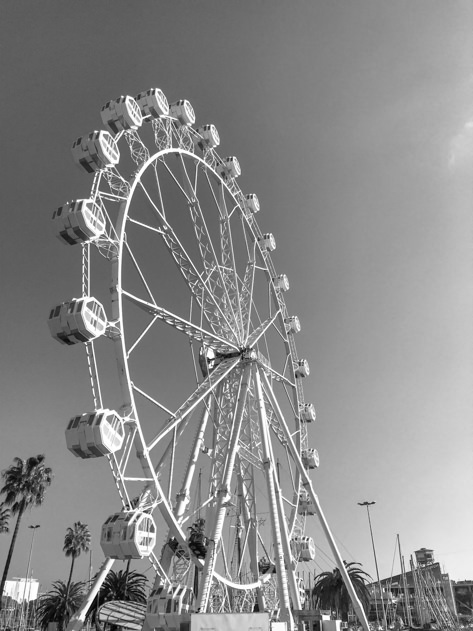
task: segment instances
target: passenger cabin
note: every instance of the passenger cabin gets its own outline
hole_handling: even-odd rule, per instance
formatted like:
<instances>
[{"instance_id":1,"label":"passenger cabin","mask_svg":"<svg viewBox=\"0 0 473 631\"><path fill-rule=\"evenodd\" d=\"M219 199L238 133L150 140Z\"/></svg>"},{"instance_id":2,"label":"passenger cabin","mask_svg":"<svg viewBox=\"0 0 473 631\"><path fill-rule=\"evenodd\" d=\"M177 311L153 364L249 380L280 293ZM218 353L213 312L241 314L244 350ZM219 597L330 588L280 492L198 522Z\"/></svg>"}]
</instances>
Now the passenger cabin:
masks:
<instances>
[{"instance_id":1,"label":"passenger cabin","mask_svg":"<svg viewBox=\"0 0 473 631\"><path fill-rule=\"evenodd\" d=\"M160 629L164 628L170 631L174 629L178 631L184 627L180 625L186 621L190 621L190 614L193 610L194 598L193 588L183 585L167 584L169 585L161 585L156 589L152 590L147 602L146 621L151 629Z\"/></svg>"},{"instance_id":2,"label":"passenger cabin","mask_svg":"<svg viewBox=\"0 0 473 631\"><path fill-rule=\"evenodd\" d=\"M304 466L308 469L316 469L319 465L319 456L317 450L313 448L309 448L302 451L301 458Z\"/></svg>"},{"instance_id":3,"label":"passenger cabin","mask_svg":"<svg viewBox=\"0 0 473 631\"><path fill-rule=\"evenodd\" d=\"M92 132L86 136L80 137L72 144L72 153L75 163L89 173L93 173L118 164L120 157L119 149L115 141L109 132L102 130Z\"/></svg>"},{"instance_id":4,"label":"passenger cabin","mask_svg":"<svg viewBox=\"0 0 473 631\"><path fill-rule=\"evenodd\" d=\"M303 515L315 515L316 513L315 506L309 494L305 490L299 494L298 514Z\"/></svg>"},{"instance_id":5,"label":"passenger cabin","mask_svg":"<svg viewBox=\"0 0 473 631\"><path fill-rule=\"evenodd\" d=\"M302 607L304 608L305 603L307 599L307 595L305 587L305 583L303 578L298 576L296 579L297 588L298 588L300 602Z\"/></svg>"},{"instance_id":6,"label":"passenger cabin","mask_svg":"<svg viewBox=\"0 0 473 631\"><path fill-rule=\"evenodd\" d=\"M311 403L306 403L300 410L300 420L304 422L312 422L316 420L316 413L314 405Z\"/></svg>"},{"instance_id":7,"label":"passenger cabin","mask_svg":"<svg viewBox=\"0 0 473 631\"><path fill-rule=\"evenodd\" d=\"M107 320L103 306L94 297L84 297L59 304L51 309L48 321L50 332L53 338L63 344L70 345L88 342L104 334L107 326Z\"/></svg>"},{"instance_id":8,"label":"passenger cabin","mask_svg":"<svg viewBox=\"0 0 473 631\"><path fill-rule=\"evenodd\" d=\"M185 100L179 100L170 105L169 112L172 117L176 118L180 125L187 126L193 125L196 119L194 110L190 102L184 99Z\"/></svg>"},{"instance_id":9,"label":"passenger cabin","mask_svg":"<svg viewBox=\"0 0 473 631\"><path fill-rule=\"evenodd\" d=\"M136 130L142 125L143 119L140 108L138 104L132 96L120 96L118 99L107 102L101 109L101 116L103 123L115 134L121 131L132 130Z\"/></svg>"},{"instance_id":10,"label":"passenger cabin","mask_svg":"<svg viewBox=\"0 0 473 631\"><path fill-rule=\"evenodd\" d=\"M276 242L274 237L272 233L267 233L262 235L263 236L258 239L258 241L262 250L270 251L274 251L276 248Z\"/></svg>"},{"instance_id":11,"label":"passenger cabin","mask_svg":"<svg viewBox=\"0 0 473 631\"><path fill-rule=\"evenodd\" d=\"M65 432L67 448L76 456L82 458L86 458L99 457L111 454L119 450L122 446L124 438L124 426L123 421L114 410L103 409L73 417L70 421Z\"/></svg>"},{"instance_id":12,"label":"passenger cabin","mask_svg":"<svg viewBox=\"0 0 473 631\"><path fill-rule=\"evenodd\" d=\"M276 289L284 292L289 290L289 283L287 275L283 274L281 274L274 278L273 277L273 282Z\"/></svg>"},{"instance_id":13,"label":"passenger cabin","mask_svg":"<svg viewBox=\"0 0 473 631\"><path fill-rule=\"evenodd\" d=\"M248 211L253 213L257 213L260 209L260 205L259 200L256 194L251 193L245 195L245 206Z\"/></svg>"},{"instance_id":14,"label":"passenger cabin","mask_svg":"<svg viewBox=\"0 0 473 631\"><path fill-rule=\"evenodd\" d=\"M230 156L225 158L220 162L216 165L215 169L220 176L225 179L231 178L235 178L241 175L241 168L239 162L237 158L233 156Z\"/></svg>"},{"instance_id":15,"label":"passenger cabin","mask_svg":"<svg viewBox=\"0 0 473 631\"><path fill-rule=\"evenodd\" d=\"M201 149L210 148L214 148L220 144L220 139L219 134L216 128L213 124L208 124L203 126L196 129L196 132L202 137L196 139L196 143Z\"/></svg>"},{"instance_id":16,"label":"passenger cabin","mask_svg":"<svg viewBox=\"0 0 473 631\"><path fill-rule=\"evenodd\" d=\"M296 333L300 332L301 328L300 321L298 317L296 316L292 316L285 318L286 332L289 333Z\"/></svg>"},{"instance_id":17,"label":"passenger cabin","mask_svg":"<svg viewBox=\"0 0 473 631\"><path fill-rule=\"evenodd\" d=\"M142 116L151 119L169 115L169 105L166 97L160 88L153 88L146 91L140 92L135 98L136 101L141 111Z\"/></svg>"},{"instance_id":18,"label":"passenger cabin","mask_svg":"<svg viewBox=\"0 0 473 631\"><path fill-rule=\"evenodd\" d=\"M156 542L156 525L154 519L150 514L138 511L125 512L115 513L108 518L102 527L101 538L101 546L105 556L117 559L138 559L147 557L151 554Z\"/></svg>"},{"instance_id":19,"label":"passenger cabin","mask_svg":"<svg viewBox=\"0 0 473 631\"><path fill-rule=\"evenodd\" d=\"M60 206L53 214L52 217L55 233L58 239L65 243L72 245L80 243L84 243L96 240L105 233L106 222L104 214L99 206L90 199L80 199Z\"/></svg>"},{"instance_id":20,"label":"passenger cabin","mask_svg":"<svg viewBox=\"0 0 473 631\"><path fill-rule=\"evenodd\" d=\"M297 366L295 369L295 377L298 379L307 377L310 373L310 369L308 361L306 359L302 359L297 362Z\"/></svg>"},{"instance_id":21,"label":"passenger cabin","mask_svg":"<svg viewBox=\"0 0 473 631\"><path fill-rule=\"evenodd\" d=\"M308 536L298 536L291 539L291 548L295 557L300 560L305 561L311 561L315 559L316 553L315 544L313 538Z\"/></svg>"}]
</instances>

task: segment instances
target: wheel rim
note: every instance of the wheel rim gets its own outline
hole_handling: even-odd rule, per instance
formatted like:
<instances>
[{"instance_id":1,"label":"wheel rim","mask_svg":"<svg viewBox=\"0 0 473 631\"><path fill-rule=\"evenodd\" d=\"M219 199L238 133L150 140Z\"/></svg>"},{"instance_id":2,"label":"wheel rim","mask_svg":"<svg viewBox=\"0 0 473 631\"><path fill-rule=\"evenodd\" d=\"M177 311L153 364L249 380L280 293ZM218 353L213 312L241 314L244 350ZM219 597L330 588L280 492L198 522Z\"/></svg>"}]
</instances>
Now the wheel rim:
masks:
<instances>
[{"instance_id":1,"label":"wheel rim","mask_svg":"<svg viewBox=\"0 0 473 631\"><path fill-rule=\"evenodd\" d=\"M298 509L301 486L301 451L308 448L306 427L299 417L305 401L298 373L309 369L299 361L283 295L288 279L277 275L269 252L276 246L273 235L263 235L235 180L240 168L235 158L221 159L214 150L204 146L198 133L164 116L150 124L158 151L152 155L136 131L118 132L115 141L125 136L135 168L130 180L112 165L96 174L91 195L108 220L107 234L94 243L112 266L111 313L107 334L113 341L122 395L108 405L117 408L125 421L126 437L123 448L108 457L124 508L158 513L168 531L161 554L150 555L161 581L190 583L193 566L200 570L200 609L251 611L256 601L261 607L290 609L285 574L287 570L292 601L297 600L294 573L298 553L291 548L290 538L303 535L305 518ZM98 377L95 341L86 344L95 408L102 408L104 399ZM91 295L90 241L83 246L83 296ZM206 519L204 533L195 532L200 519ZM199 548L199 535L208 539ZM267 567L260 563L263 556L269 559ZM276 566L277 583L271 569Z\"/></svg>"}]
</instances>

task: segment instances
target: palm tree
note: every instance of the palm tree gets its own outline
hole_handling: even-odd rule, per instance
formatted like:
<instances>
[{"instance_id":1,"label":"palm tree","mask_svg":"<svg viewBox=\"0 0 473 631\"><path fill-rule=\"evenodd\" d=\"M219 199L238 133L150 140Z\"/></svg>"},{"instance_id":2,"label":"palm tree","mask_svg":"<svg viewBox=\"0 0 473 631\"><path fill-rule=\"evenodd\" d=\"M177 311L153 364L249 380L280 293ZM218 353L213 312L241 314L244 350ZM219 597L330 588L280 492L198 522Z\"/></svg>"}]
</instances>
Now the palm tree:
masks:
<instances>
[{"instance_id":1,"label":"palm tree","mask_svg":"<svg viewBox=\"0 0 473 631\"><path fill-rule=\"evenodd\" d=\"M5 507L3 503L1 503L0 506L0 533L5 533L9 532L9 520L11 515L9 509Z\"/></svg>"},{"instance_id":2,"label":"palm tree","mask_svg":"<svg viewBox=\"0 0 473 631\"><path fill-rule=\"evenodd\" d=\"M97 596L90 608L87 616L93 620L99 607L106 602L118 600L143 603L147 602L146 586L147 578L142 574L135 571L128 572L121 570L117 572L111 570L108 574L101 587Z\"/></svg>"},{"instance_id":3,"label":"palm tree","mask_svg":"<svg viewBox=\"0 0 473 631\"><path fill-rule=\"evenodd\" d=\"M0 491L5 497L3 504L9 507L12 515L17 515L17 519L0 584L0 594L3 594L5 583L8 573L22 517L26 509L41 505L43 503L46 490L51 484L53 476L51 468L44 466L45 455L37 455L24 460L16 457L13 464L1 473L4 483ZM0 598L0 611L2 606Z\"/></svg>"},{"instance_id":4,"label":"palm tree","mask_svg":"<svg viewBox=\"0 0 473 631\"><path fill-rule=\"evenodd\" d=\"M52 589L44 595L40 597L37 609L37 623L42 630L47 629L49 623L54 622L58 623L59 631L63 631L67 626L72 615L76 612L83 600L85 593L84 589L86 585L82 582L71 582L68 587L64 582L59 580L53 583Z\"/></svg>"},{"instance_id":5,"label":"palm tree","mask_svg":"<svg viewBox=\"0 0 473 631\"><path fill-rule=\"evenodd\" d=\"M350 598L341 573L337 567L331 572L324 572L315 577L313 592L312 593L315 600L315 606L322 609L329 609L336 612L337 618L347 622L350 603ZM370 599L370 594L367 585L368 579L372 580L370 576L359 567L361 564L353 562L347 564L344 560L345 566L355 591L362 604L364 611L368 611Z\"/></svg>"},{"instance_id":6,"label":"palm tree","mask_svg":"<svg viewBox=\"0 0 473 631\"><path fill-rule=\"evenodd\" d=\"M67 599L67 592L71 583L74 565L76 558L80 556L81 552L86 552L90 550L91 536L88 526L79 521L74 523L74 527L68 527L65 535L63 551L65 552L66 557L72 557L70 572L67 584L66 597Z\"/></svg>"}]
</instances>

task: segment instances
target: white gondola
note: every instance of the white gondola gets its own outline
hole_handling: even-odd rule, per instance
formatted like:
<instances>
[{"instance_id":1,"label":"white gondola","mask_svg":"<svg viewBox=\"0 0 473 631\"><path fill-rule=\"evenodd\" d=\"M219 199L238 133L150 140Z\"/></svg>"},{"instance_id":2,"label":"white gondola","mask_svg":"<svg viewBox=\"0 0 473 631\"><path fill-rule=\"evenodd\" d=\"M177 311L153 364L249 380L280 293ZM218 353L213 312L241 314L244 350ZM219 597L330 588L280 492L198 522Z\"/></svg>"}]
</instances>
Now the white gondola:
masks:
<instances>
[{"instance_id":1,"label":"white gondola","mask_svg":"<svg viewBox=\"0 0 473 631\"><path fill-rule=\"evenodd\" d=\"M294 556L298 559L305 561L311 561L315 559L316 554L316 550L314 541L312 537L306 536L298 536L291 539L291 546Z\"/></svg>"},{"instance_id":2,"label":"white gondola","mask_svg":"<svg viewBox=\"0 0 473 631\"><path fill-rule=\"evenodd\" d=\"M230 156L225 158L215 166L215 169L219 175L225 179L230 178L235 178L241 175L241 168L239 162L237 158L233 156Z\"/></svg>"},{"instance_id":3,"label":"white gondola","mask_svg":"<svg viewBox=\"0 0 473 631\"><path fill-rule=\"evenodd\" d=\"M272 233L267 233L262 235L262 237L258 238L258 241L262 250L270 251L274 251L276 248L276 242L274 237Z\"/></svg>"},{"instance_id":4,"label":"white gondola","mask_svg":"<svg viewBox=\"0 0 473 631\"><path fill-rule=\"evenodd\" d=\"M247 210L253 213L257 213L260 209L260 205L259 200L256 194L251 193L245 195L245 206Z\"/></svg>"},{"instance_id":5,"label":"white gondola","mask_svg":"<svg viewBox=\"0 0 473 631\"><path fill-rule=\"evenodd\" d=\"M116 134L121 131L132 130L136 130L142 125L143 119L140 108L138 104L132 96L120 96L118 99L107 102L101 109L101 117L103 122L112 132Z\"/></svg>"},{"instance_id":6,"label":"white gondola","mask_svg":"<svg viewBox=\"0 0 473 631\"><path fill-rule=\"evenodd\" d=\"M90 173L96 172L112 166L118 164L120 157L118 146L110 133L103 130L92 132L86 136L80 137L72 144L72 153L75 163Z\"/></svg>"},{"instance_id":7,"label":"white gondola","mask_svg":"<svg viewBox=\"0 0 473 631\"><path fill-rule=\"evenodd\" d=\"M297 366L295 369L295 377L298 379L307 377L310 373L310 369L308 361L306 359L302 359L297 362Z\"/></svg>"},{"instance_id":8,"label":"white gondola","mask_svg":"<svg viewBox=\"0 0 473 631\"><path fill-rule=\"evenodd\" d=\"M276 289L284 292L289 290L289 283L287 275L283 274L281 274L274 278L273 277L273 282Z\"/></svg>"},{"instance_id":9,"label":"white gondola","mask_svg":"<svg viewBox=\"0 0 473 631\"><path fill-rule=\"evenodd\" d=\"M307 594L306 592L304 579L298 576L296 579L297 587L298 589L300 602L303 609L307 598Z\"/></svg>"},{"instance_id":10,"label":"white gondola","mask_svg":"<svg viewBox=\"0 0 473 631\"><path fill-rule=\"evenodd\" d=\"M191 587L184 585L179 585L167 584L165 585L160 585L157 589L153 589L149 595L148 602L146 609L146 619L148 623L154 623L149 625L152 629L160 627L163 620L159 621L159 615L173 614L190 613L194 602L194 593Z\"/></svg>"},{"instance_id":11,"label":"white gondola","mask_svg":"<svg viewBox=\"0 0 473 631\"><path fill-rule=\"evenodd\" d=\"M315 406L311 403L307 403L301 408L300 413L300 420L304 422L312 422L316 420L316 413Z\"/></svg>"},{"instance_id":12,"label":"white gondola","mask_svg":"<svg viewBox=\"0 0 473 631\"><path fill-rule=\"evenodd\" d=\"M214 148L220 144L220 138L218 132L216 128L213 124L207 124L196 129L196 133L200 134L201 138L196 138L196 143L201 149L206 148Z\"/></svg>"},{"instance_id":13,"label":"white gondola","mask_svg":"<svg viewBox=\"0 0 473 631\"><path fill-rule=\"evenodd\" d=\"M101 536L101 546L105 556L115 559L138 559L147 557L151 554L156 542L156 525L154 519L150 514L137 511L131 511L129 512L122 512L111 515L106 521L102 527Z\"/></svg>"},{"instance_id":14,"label":"white gondola","mask_svg":"<svg viewBox=\"0 0 473 631\"><path fill-rule=\"evenodd\" d=\"M304 466L308 469L314 469L319 467L319 455L316 449L312 448L309 448L302 451L301 456L302 461Z\"/></svg>"},{"instance_id":15,"label":"white gondola","mask_svg":"<svg viewBox=\"0 0 473 631\"><path fill-rule=\"evenodd\" d=\"M166 97L160 88L152 88L150 89L139 93L135 98L136 101L141 111L143 117L157 118L169 115L169 105Z\"/></svg>"},{"instance_id":16,"label":"white gondola","mask_svg":"<svg viewBox=\"0 0 473 631\"><path fill-rule=\"evenodd\" d=\"M101 409L74 417L70 421L65 432L67 448L76 456L83 458L99 457L111 454L122 448L124 437L124 426L123 421L119 415L114 411L106 409Z\"/></svg>"},{"instance_id":17,"label":"white gondola","mask_svg":"<svg viewBox=\"0 0 473 631\"><path fill-rule=\"evenodd\" d=\"M316 513L315 506L309 494L305 490L299 494L298 514L303 515L315 515Z\"/></svg>"},{"instance_id":18,"label":"white gondola","mask_svg":"<svg viewBox=\"0 0 473 631\"><path fill-rule=\"evenodd\" d=\"M194 124L196 119L194 110L190 102L184 99L183 100L179 100L171 104L169 108L169 112L172 117L176 118L179 123L184 126L189 126Z\"/></svg>"},{"instance_id":19,"label":"white gondola","mask_svg":"<svg viewBox=\"0 0 473 631\"><path fill-rule=\"evenodd\" d=\"M72 245L96 240L105 233L106 222L104 214L99 206L90 199L80 199L65 204L61 206L53 213L52 217L55 233L58 239L65 243Z\"/></svg>"},{"instance_id":20,"label":"white gondola","mask_svg":"<svg viewBox=\"0 0 473 631\"><path fill-rule=\"evenodd\" d=\"M286 318L285 317L286 332L289 333L297 333L301 331L301 327L299 318L296 316L291 316Z\"/></svg>"},{"instance_id":21,"label":"white gondola","mask_svg":"<svg viewBox=\"0 0 473 631\"><path fill-rule=\"evenodd\" d=\"M51 309L48 321L50 332L53 338L63 344L70 345L88 342L104 334L107 326L107 320L103 306L94 297L84 297L79 299L75 299L59 304Z\"/></svg>"}]
</instances>

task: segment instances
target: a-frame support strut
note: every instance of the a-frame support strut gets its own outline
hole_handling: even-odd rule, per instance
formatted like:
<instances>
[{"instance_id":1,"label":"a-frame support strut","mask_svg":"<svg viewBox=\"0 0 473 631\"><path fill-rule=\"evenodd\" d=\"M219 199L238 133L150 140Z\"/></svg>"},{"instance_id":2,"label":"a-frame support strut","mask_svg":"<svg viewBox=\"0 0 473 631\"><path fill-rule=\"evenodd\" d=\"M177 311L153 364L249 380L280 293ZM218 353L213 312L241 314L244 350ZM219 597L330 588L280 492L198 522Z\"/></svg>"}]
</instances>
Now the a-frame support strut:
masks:
<instances>
[{"instance_id":1,"label":"a-frame support strut","mask_svg":"<svg viewBox=\"0 0 473 631\"><path fill-rule=\"evenodd\" d=\"M311 480L303 465L298 451L295 446L268 379L265 373L261 370L265 386L265 391L270 401L272 407L278 419L280 426L286 437L288 443L288 447L294 460L298 463L303 481L303 485L310 497L316 509L317 515L329 545L333 554L337 566L342 576L356 614L363 627L364 631L369 631L369 626L367 618L360 601L357 595L335 541L321 507L318 497L313 488Z\"/></svg>"}]
</instances>

